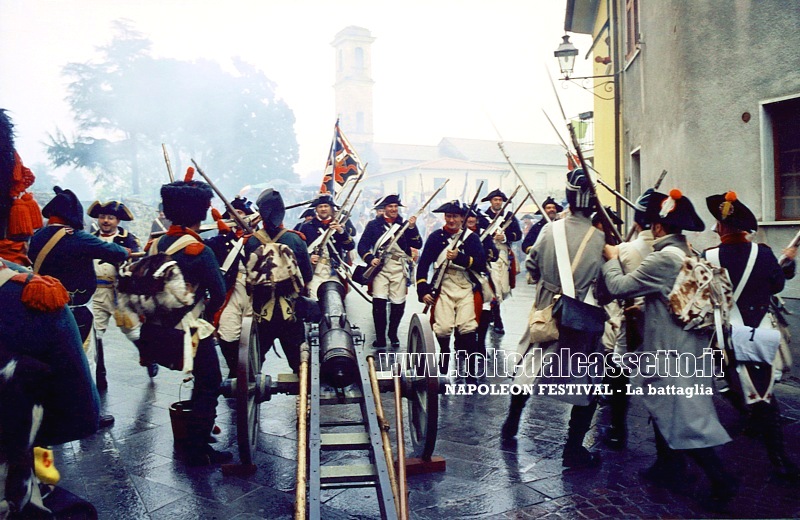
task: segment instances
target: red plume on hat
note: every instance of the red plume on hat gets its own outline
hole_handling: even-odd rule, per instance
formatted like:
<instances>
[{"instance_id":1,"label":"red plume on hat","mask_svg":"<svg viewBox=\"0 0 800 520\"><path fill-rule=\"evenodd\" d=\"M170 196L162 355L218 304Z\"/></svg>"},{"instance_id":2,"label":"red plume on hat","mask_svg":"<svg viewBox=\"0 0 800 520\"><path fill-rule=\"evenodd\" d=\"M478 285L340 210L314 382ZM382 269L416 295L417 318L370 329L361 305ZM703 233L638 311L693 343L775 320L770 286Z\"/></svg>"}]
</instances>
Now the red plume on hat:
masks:
<instances>
[{"instance_id":1,"label":"red plume on hat","mask_svg":"<svg viewBox=\"0 0 800 520\"><path fill-rule=\"evenodd\" d=\"M14 147L13 125L5 110L0 109L0 238L11 237L23 239L32 235L35 230L43 226L41 211L33 196L27 191L36 179L31 170L24 166L20 157Z\"/></svg>"}]
</instances>

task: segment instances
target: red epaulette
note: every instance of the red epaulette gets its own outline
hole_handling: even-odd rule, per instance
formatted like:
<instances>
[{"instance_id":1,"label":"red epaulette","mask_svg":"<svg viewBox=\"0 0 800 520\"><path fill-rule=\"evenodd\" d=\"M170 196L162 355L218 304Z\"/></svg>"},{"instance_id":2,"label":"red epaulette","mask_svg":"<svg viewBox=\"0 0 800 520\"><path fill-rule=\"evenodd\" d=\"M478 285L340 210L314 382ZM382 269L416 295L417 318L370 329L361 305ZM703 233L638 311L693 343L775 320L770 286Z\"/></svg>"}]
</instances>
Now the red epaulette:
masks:
<instances>
[{"instance_id":1,"label":"red epaulette","mask_svg":"<svg viewBox=\"0 0 800 520\"><path fill-rule=\"evenodd\" d=\"M201 242L196 242L186 246L183 250L187 255L192 256L196 256L200 254L206 246Z\"/></svg>"},{"instance_id":2,"label":"red epaulette","mask_svg":"<svg viewBox=\"0 0 800 520\"><path fill-rule=\"evenodd\" d=\"M301 232L293 229L289 229L286 231L291 232L296 234L304 241L306 241L306 236Z\"/></svg>"}]
</instances>

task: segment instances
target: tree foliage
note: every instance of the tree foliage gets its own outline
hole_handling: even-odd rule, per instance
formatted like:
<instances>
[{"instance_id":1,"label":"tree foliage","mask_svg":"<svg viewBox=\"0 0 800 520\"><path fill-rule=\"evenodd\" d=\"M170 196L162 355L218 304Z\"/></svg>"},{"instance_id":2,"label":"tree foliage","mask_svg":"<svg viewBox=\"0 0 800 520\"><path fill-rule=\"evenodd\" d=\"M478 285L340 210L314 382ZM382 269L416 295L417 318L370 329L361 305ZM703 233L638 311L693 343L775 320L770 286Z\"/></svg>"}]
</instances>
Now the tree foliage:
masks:
<instances>
[{"instance_id":1,"label":"tree foliage","mask_svg":"<svg viewBox=\"0 0 800 520\"><path fill-rule=\"evenodd\" d=\"M69 166L90 171L103 191L140 194L147 198L157 198L158 187L168 180L160 143L166 143L176 178L180 178L193 157L221 190L233 194L246 185L281 179L298 182L293 167L298 158L298 147L294 129L294 114L285 102L276 96L276 84L253 66L238 59L233 60L235 74L227 73L217 63L207 60L190 62L151 56L151 42L132 28L128 21L115 21L115 36L109 44L98 48L100 59L95 63L67 63L62 73L70 79L67 98L77 126L76 136L68 137L58 128L49 136L48 157L55 166Z\"/></svg>"}]
</instances>

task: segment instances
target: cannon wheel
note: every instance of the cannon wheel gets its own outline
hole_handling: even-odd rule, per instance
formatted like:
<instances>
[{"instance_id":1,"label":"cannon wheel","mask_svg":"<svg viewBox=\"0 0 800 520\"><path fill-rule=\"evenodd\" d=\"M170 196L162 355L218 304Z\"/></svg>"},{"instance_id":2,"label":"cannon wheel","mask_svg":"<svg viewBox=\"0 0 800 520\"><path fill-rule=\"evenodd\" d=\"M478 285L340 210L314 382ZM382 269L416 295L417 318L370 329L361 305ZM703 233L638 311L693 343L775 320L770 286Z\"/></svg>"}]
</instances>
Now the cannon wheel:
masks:
<instances>
[{"instance_id":1,"label":"cannon wheel","mask_svg":"<svg viewBox=\"0 0 800 520\"><path fill-rule=\"evenodd\" d=\"M438 428L438 368L435 355L435 339L427 315L417 313L412 316L408 337L408 353L421 354L417 356L409 356L409 363L414 363L405 369L412 374L410 388L408 395L410 414L409 412L410 435L414 451L414 456L426 460L430 460L435 446ZM432 361L434 366L426 366L426 361Z\"/></svg>"},{"instance_id":2,"label":"cannon wheel","mask_svg":"<svg viewBox=\"0 0 800 520\"><path fill-rule=\"evenodd\" d=\"M257 439L259 424L259 414L260 402L257 398L257 382L262 362L261 353L258 339L256 321L251 317L244 317L239 345L237 369L236 402L237 415L236 420L238 445L241 463L245 465L251 465L256 451Z\"/></svg>"}]
</instances>

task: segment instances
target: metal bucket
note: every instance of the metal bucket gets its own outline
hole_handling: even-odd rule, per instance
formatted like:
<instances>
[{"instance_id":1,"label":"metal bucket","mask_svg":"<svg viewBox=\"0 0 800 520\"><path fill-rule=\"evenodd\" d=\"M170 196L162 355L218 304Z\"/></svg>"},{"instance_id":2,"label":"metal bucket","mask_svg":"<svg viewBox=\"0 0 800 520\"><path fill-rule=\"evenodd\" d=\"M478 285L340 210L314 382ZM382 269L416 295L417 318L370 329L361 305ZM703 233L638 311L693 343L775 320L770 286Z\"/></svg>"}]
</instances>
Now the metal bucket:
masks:
<instances>
[{"instance_id":1,"label":"metal bucket","mask_svg":"<svg viewBox=\"0 0 800 520\"><path fill-rule=\"evenodd\" d=\"M174 441L176 443L184 443L188 438L188 428L187 428L192 409L190 401L187 400L183 401L179 401L171 404L169 410Z\"/></svg>"}]
</instances>

